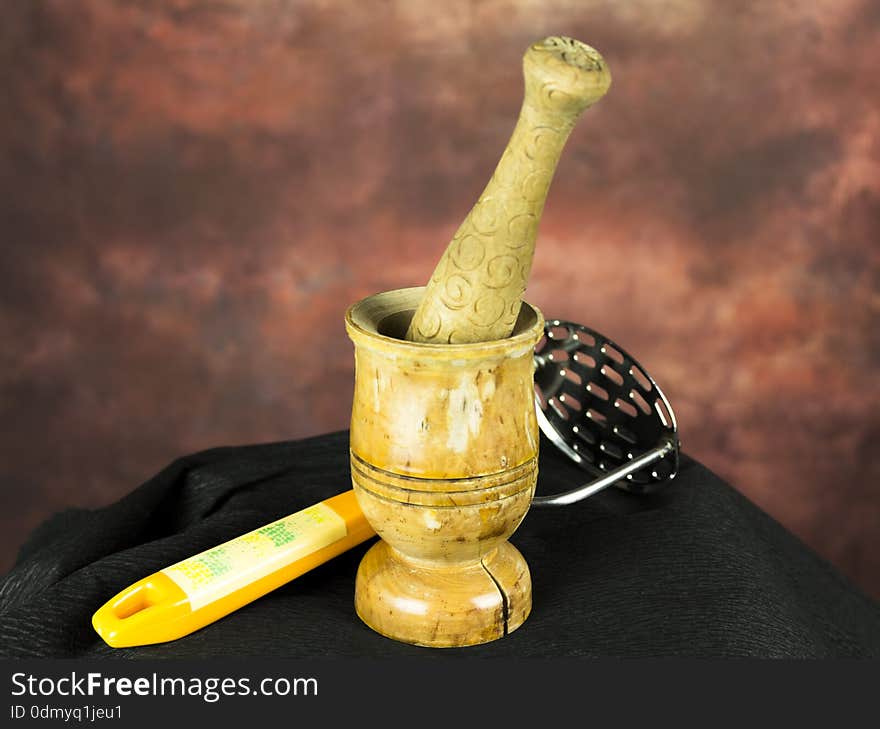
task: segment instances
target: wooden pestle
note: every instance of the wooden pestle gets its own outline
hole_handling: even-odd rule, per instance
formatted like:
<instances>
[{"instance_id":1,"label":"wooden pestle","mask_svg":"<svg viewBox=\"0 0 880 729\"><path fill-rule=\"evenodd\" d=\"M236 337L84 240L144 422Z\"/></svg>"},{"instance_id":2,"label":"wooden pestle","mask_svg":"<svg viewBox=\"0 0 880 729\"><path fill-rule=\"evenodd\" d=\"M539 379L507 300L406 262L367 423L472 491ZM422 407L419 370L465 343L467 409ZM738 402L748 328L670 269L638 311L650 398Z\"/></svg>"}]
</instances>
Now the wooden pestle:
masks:
<instances>
[{"instance_id":1,"label":"wooden pestle","mask_svg":"<svg viewBox=\"0 0 880 729\"><path fill-rule=\"evenodd\" d=\"M564 144L581 113L604 95L612 80L606 62L596 50L572 38L552 36L531 45L523 57L525 92L518 122L489 183L447 247L434 272L407 331L406 340L428 343L472 343L504 339L513 332L530 272L538 226L550 184Z\"/></svg>"}]
</instances>

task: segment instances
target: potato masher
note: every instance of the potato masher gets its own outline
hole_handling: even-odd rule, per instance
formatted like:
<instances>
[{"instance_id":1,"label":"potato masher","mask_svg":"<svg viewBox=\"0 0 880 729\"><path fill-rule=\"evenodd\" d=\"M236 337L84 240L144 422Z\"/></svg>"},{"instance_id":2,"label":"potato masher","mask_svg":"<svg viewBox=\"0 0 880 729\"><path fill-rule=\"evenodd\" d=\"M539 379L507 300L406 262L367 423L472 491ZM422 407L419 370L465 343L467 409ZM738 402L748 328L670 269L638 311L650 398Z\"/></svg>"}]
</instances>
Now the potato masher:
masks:
<instances>
[{"instance_id":1,"label":"potato masher","mask_svg":"<svg viewBox=\"0 0 880 729\"><path fill-rule=\"evenodd\" d=\"M611 485L639 494L653 492L673 478L678 470L680 446L673 409L664 394L642 366L622 348L603 335L583 325L558 319L545 322L544 335L535 348L535 400L539 426L547 438L573 461L598 478L564 493L534 497L534 506L564 506L584 499Z\"/></svg>"}]
</instances>

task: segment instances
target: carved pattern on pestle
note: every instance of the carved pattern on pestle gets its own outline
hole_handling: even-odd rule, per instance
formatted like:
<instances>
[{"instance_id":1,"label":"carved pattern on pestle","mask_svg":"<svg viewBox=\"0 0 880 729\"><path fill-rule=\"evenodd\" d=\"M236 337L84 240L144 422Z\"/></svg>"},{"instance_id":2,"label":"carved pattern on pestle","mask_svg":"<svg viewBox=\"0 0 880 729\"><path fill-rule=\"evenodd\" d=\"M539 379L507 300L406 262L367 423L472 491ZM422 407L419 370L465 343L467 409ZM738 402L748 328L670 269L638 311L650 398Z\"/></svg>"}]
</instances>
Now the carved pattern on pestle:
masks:
<instances>
[{"instance_id":1,"label":"carved pattern on pestle","mask_svg":"<svg viewBox=\"0 0 880 729\"><path fill-rule=\"evenodd\" d=\"M599 52L580 42L566 37L549 37L530 46L523 58L525 96L517 124L490 181L440 259L407 332L407 340L434 343L464 343L496 340L509 336L514 327L530 273L537 231L547 193L565 142L581 113L605 94L610 84L610 73Z\"/></svg>"}]
</instances>

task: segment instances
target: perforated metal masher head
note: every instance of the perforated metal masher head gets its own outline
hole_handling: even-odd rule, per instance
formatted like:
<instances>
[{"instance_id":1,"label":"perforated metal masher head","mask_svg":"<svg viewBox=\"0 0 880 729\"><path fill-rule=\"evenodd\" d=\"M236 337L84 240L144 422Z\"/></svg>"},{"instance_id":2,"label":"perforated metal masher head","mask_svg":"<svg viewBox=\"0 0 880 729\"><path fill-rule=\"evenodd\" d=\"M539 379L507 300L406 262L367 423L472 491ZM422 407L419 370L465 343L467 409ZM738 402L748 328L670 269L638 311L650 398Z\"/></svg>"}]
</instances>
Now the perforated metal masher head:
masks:
<instances>
[{"instance_id":1,"label":"perforated metal masher head","mask_svg":"<svg viewBox=\"0 0 880 729\"><path fill-rule=\"evenodd\" d=\"M554 320L545 323L544 336L535 349L535 395L537 416L542 432L572 460L597 478L571 491L533 498L535 506L561 506L580 501L611 485L639 494L655 491L674 477L678 469L680 448L675 417L667 398L642 366L622 348L598 332L573 322Z\"/></svg>"}]
</instances>

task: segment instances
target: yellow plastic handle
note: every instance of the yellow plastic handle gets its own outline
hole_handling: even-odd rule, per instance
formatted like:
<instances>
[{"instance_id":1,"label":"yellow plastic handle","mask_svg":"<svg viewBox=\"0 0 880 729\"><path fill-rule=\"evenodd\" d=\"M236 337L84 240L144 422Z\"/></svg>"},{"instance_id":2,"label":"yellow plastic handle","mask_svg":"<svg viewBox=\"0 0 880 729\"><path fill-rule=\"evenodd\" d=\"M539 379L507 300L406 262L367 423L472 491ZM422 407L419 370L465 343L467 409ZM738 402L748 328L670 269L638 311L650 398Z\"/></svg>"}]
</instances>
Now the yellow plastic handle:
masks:
<instances>
[{"instance_id":1,"label":"yellow plastic handle","mask_svg":"<svg viewBox=\"0 0 880 729\"><path fill-rule=\"evenodd\" d=\"M375 535L350 490L214 548L145 578L124 589L97 610L92 619L93 627L106 643L113 647L127 647L165 642L187 635L223 617ZM268 550L268 559L261 560L252 556L257 548ZM224 563L218 557L229 554L246 556ZM200 584L208 588L191 587Z\"/></svg>"}]
</instances>

